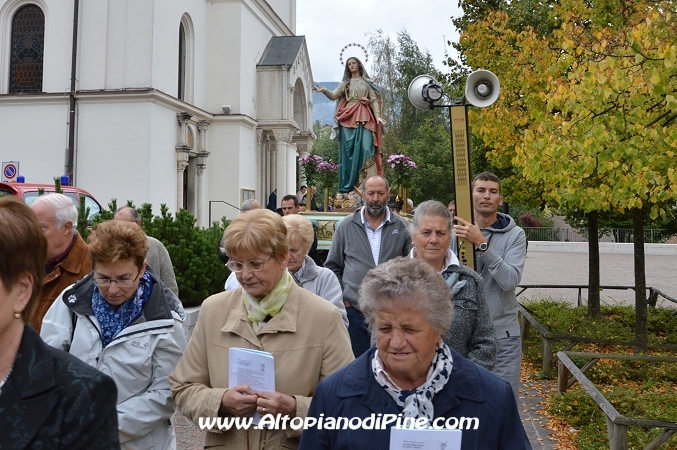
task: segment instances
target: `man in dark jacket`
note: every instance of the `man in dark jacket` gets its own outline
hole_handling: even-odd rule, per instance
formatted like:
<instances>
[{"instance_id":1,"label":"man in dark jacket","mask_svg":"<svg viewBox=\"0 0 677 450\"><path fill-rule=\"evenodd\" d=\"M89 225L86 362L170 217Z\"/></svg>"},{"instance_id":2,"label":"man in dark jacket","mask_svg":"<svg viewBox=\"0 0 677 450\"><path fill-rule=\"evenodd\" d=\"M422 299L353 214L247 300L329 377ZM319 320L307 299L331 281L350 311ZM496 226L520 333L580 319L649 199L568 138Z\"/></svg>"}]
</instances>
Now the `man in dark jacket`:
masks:
<instances>
[{"instance_id":1,"label":"man in dark jacket","mask_svg":"<svg viewBox=\"0 0 677 450\"><path fill-rule=\"evenodd\" d=\"M407 256L411 246L411 240L405 220L398 215L392 213L387 206L389 195L389 183L384 177L375 174L365 179L362 185L365 206L345 218L338 227L334 235L325 266L336 274L343 289L343 297L349 321L349 332L354 355L358 357L369 349L371 342L358 302L358 290L362 280L369 270L379 264L399 256Z\"/></svg>"}]
</instances>

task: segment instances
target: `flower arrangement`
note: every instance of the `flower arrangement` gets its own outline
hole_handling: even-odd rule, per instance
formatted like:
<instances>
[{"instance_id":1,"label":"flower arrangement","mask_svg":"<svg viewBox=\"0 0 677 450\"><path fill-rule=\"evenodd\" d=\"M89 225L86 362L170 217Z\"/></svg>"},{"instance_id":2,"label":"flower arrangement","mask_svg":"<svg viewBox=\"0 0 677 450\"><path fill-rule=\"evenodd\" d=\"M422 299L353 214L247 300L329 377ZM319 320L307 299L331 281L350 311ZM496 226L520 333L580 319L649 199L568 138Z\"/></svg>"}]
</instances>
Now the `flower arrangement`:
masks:
<instances>
[{"instance_id":1,"label":"flower arrangement","mask_svg":"<svg viewBox=\"0 0 677 450\"><path fill-rule=\"evenodd\" d=\"M323 187L334 189L338 182L338 165L330 161L323 161L317 165L318 179Z\"/></svg>"},{"instance_id":2,"label":"flower arrangement","mask_svg":"<svg viewBox=\"0 0 677 450\"><path fill-rule=\"evenodd\" d=\"M316 184L318 173L318 166L322 163L324 163L324 159L320 156L312 154L307 156L299 158L298 161L299 166L301 167L304 173L307 185L311 186Z\"/></svg>"},{"instance_id":3,"label":"flower arrangement","mask_svg":"<svg viewBox=\"0 0 677 450\"><path fill-rule=\"evenodd\" d=\"M418 168L415 162L408 156L401 154L393 154L388 157L386 163L390 168L394 179L393 184L402 187L408 184L413 174Z\"/></svg>"}]
</instances>

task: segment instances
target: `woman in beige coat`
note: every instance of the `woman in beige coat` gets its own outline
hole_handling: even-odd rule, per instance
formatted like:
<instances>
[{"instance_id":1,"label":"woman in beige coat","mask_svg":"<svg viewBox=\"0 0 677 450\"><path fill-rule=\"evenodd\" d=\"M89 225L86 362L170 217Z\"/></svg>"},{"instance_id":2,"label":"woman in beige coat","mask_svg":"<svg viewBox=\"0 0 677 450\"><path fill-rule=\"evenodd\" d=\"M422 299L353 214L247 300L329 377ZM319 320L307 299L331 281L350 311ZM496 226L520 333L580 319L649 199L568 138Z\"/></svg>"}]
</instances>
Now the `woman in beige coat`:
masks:
<instances>
[{"instance_id":1,"label":"woman in beige coat","mask_svg":"<svg viewBox=\"0 0 677 450\"><path fill-rule=\"evenodd\" d=\"M297 417L305 419L312 396L319 381L353 360L349 337L337 308L325 300L298 287L287 270L288 250L285 225L280 216L268 210L253 210L235 217L224 234L225 250L230 257L228 267L236 273L240 288L214 295L204 301L189 345L170 378L171 389L179 410L197 425L213 418L250 417L255 413L292 418ZM286 429L237 429L219 430L216 426L207 432L205 447L212 448L254 449L297 448L302 430L292 430L288 421ZM276 391L255 393L249 385L241 384L229 389L229 350L232 346L270 352L274 357Z\"/></svg>"}]
</instances>

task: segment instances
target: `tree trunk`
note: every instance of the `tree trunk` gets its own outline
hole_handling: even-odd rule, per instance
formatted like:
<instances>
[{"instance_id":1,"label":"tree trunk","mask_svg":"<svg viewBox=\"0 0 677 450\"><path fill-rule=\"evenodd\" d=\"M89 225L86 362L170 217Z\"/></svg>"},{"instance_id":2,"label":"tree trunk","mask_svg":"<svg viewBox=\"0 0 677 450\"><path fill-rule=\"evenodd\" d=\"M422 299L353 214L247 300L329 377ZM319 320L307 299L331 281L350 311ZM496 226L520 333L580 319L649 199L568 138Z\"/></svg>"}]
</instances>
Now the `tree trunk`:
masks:
<instances>
[{"instance_id":1,"label":"tree trunk","mask_svg":"<svg viewBox=\"0 0 677 450\"><path fill-rule=\"evenodd\" d=\"M588 316L593 319L598 319L601 317L600 298L600 275L599 252L599 245L598 214L595 210L587 214L588 223L589 245L589 275L588 298Z\"/></svg>"},{"instance_id":2,"label":"tree trunk","mask_svg":"<svg viewBox=\"0 0 677 450\"><path fill-rule=\"evenodd\" d=\"M646 288L645 265L643 210L640 208L634 208L632 212L633 218L634 252L634 263L636 315L636 322L635 339L638 344L635 353L647 351L648 338L647 325L647 309Z\"/></svg>"}]
</instances>

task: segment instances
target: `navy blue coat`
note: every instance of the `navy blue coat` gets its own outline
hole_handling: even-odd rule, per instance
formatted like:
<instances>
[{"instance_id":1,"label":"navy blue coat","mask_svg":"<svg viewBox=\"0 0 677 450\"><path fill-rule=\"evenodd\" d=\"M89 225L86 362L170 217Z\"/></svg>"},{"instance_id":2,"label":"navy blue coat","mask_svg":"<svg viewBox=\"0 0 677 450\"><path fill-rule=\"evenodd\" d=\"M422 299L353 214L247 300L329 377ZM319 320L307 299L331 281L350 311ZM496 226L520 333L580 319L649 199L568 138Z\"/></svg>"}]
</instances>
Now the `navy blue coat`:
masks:
<instances>
[{"instance_id":1,"label":"navy blue coat","mask_svg":"<svg viewBox=\"0 0 677 450\"><path fill-rule=\"evenodd\" d=\"M479 427L475 430L463 430L461 450L523 450L531 448L520 418L510 385L486 370L471 362L452 349L453 367L450 380L444 388L435 395L433 402L435 417L479 418ZM318 418L323 412L325 421L327 417L355 417L366 418L373 414L400 414L402 410L383 387L379 385L372 374L371 363L375 349L373 348L353 362L320 382L311 403L308 417ZM389 450L390 430L364 429L329 430L313 427L303 431L299 450L329 449L336 450Z\"/></svg>"},{"instance_id":2,"label":"navy blue coat","mask_svg":"<svg viewBox=\"0 0 677 450\"><path fill-rule=\"evenodd\" d=\"M25 326L17 356L11 373L2 389L0 396L0 449L83 450L111 450L120 448L116 408L117 392L115 383L112 379L69 354L48 346L31 326Z\"/></svg>"}]
</instances>

